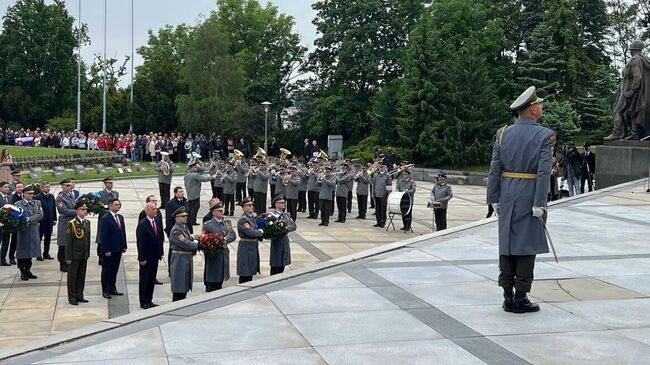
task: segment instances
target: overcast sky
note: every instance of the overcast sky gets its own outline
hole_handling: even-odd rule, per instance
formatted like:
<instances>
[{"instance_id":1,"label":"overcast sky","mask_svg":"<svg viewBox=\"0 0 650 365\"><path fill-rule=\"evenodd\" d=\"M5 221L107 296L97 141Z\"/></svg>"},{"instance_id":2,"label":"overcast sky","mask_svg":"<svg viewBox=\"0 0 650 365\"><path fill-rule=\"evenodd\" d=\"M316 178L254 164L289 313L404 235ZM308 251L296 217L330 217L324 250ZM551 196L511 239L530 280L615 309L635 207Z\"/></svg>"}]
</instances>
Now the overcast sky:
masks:
<instances>
[{"instance_id":1,"label":"overcast sky","mask_svg":"<svg viewBox=\"0 0 650 365\"><path fill-rule=\"evenodd\" d=\"M133 0L135 17L134 30L135 49L146 43L148 29L156 30L167 24L175 25L183 23L194 24L208 15L211 11L216 9L216 0ZM107 56L123 60L125 55L131 55L130 22L131 0L107 0ZM82 48L82 55L85 60L92 61L93 55L103 51L103 26L104 0L82 0L81 13L82 21L88 25L91 41L91 45ZM311 8L312 0L271 0L282 12L294 17L296 23L295 31L301 35L303 44L311 49L316 35L316 30L311 22L315 16L315 12ZM77 18L79 0L65 0L66 6L73 17ZM14 4L16 0L0 0L0 17L4 17L7 7ZM143 60L136 54L135 59L136 66ZM53 2L46 0L46 4ZM264 5L268 1L262 0Z\"/></svg>"}]
</instances>

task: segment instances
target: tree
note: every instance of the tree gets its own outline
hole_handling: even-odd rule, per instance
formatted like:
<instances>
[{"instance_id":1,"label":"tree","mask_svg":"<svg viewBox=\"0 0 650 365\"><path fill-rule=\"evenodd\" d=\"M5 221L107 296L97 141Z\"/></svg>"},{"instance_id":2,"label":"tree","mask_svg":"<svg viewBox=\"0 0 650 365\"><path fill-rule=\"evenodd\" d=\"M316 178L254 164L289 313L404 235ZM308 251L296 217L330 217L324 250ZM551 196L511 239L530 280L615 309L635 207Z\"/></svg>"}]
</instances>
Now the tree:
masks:
<instances>
[{"instance_id":1,"label":"tree","mask_svg":"<svg viewBox=\"0 0 650 365\"><path fill-rule=\"evenodd\" d=\"M543 125L554 130L557 134L559 141L569 141L580 132L578 115L568 101L550 101L545 103L544 115L540 122Z\"/></svg>"},{"instance_id":2,"label":"tree","mask_svg":"<svg viewBox=\"0 0 650 365\"><path fill-rule=\"evenodd\" d=\"M88 67L82 63L82 74L87 75L82 80L82 94L81 105L82 113L81 117L82 123L82 129L87 131L91 130L98 131L102 131L103 111L103 65L106 64L107 106L107 131L117 132L127 130L129 126L128 101L126 95L127 91L119 86L120 79L126 74L126 65L129 60L127 56L120 65L117 58L111 58L104 60L100 55L95 55L94 62Z\"/></svg>"},{"instance_id":3,"label":"tree","mask_svg":"<svg viewBox=\"0 0 650 365\"><path fill-rule=\"evenodd\" d=\"M611 25L609 44L612 52L616 68L622 70L627 63L630 57L628 48L633 40L640 38L639 26L639 17L640 7L638 2L631 3L625 0L608 0L607 3Z\"/></svg>"}]
</instances>

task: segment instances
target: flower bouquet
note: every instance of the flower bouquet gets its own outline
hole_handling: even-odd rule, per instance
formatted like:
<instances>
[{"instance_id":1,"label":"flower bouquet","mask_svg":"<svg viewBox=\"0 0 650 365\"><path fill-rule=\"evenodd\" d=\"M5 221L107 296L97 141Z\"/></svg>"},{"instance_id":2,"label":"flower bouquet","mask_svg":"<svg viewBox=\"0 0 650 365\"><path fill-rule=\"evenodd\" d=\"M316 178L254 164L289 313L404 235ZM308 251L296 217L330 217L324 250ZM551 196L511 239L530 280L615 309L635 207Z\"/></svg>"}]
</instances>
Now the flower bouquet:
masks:
<instances>
[{"instance_id":1,"label":"flower bouquet","mask_svg":"<svg viewBox=\"0 0 650 365\"><path fill-rule=\"evenodd\" d=\"M88 209L88 214L99 214L106 211L106 209L100 200L99 193L93 192L83 195L77 199L79 201L83 201L86 205Z\"/></svg>"},{"instance_id":2,"label":"flower bouquet","mask_svg":"<svg viewBox=\"0 0 650 365\"><path fill-rule=\"evenodd\" d=\"M5 233L14 233L25 230L28 225L28 219L24 211L20 208L10 204L5 204L0 211L0 230Z\"/></svg>"},{"instance_id":3,"label":"flower bouquet","mask_svg":"<svg viewBox=\"0 0 650 365\"><path fill-rule=\"evenodd\" d=\"M273 214L269 213L264 213L257 217L256 223L258 228L264 230L263 237L265 239L277 239L281 238L288 233L286 226L286 222L279 217Z\"/></svg>"},{"instance_id":4,"label":"flower bouquet","mask_svg":"<svg viewBox=\"0 0 650 365\"><path fill-rule=\"evenodd\" d=\"M216 255L219 250L227 247L227 243L223 234L219 233L211 233L203 231L198 237L199 245L199 250L203 251L207 257L211 257Z\"/></svg>"}]
</instances>

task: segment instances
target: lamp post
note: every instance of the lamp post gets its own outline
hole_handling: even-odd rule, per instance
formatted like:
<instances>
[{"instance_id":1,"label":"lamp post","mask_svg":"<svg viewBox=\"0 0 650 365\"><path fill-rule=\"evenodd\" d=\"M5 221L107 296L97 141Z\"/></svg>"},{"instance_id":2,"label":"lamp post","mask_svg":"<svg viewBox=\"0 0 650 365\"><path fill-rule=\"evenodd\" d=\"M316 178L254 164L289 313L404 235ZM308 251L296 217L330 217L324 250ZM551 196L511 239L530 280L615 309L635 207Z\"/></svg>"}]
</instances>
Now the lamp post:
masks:
<instances>
[{"instance_id":1,"label":"lamp post","mask_svg":"<svg viewBox=\"0 0 650 365\"><path fill-rule=\"evenodd\" d=\"M265 116L265 132L264 145L264 149L268 156L269 151L268 150L268 133L267 135L268 127L268 116L269 108L272 103L267 101L260 103L264 106Z\"/></svg>"}]
</instances>

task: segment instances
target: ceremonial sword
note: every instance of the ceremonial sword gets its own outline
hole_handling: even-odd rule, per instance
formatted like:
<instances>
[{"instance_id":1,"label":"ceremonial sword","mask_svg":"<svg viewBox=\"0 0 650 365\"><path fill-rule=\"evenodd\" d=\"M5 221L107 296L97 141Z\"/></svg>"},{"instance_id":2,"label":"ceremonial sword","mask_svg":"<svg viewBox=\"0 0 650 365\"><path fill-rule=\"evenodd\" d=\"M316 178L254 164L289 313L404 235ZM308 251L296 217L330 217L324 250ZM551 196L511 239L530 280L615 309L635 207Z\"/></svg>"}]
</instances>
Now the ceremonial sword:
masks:
<instances>
[{"instance_id":1,"label":"ceremonial sword","mask_svg":"<svg viewBox=\"0 0 650 365\"><path fill-rule=\"evenodd\" d=\"M548 240L554 256L556 263L559 263L554 246L554 245L548 230L542 218L543 217L538 217L539 220L544 230L546 236Z\"/></svg>"}]
</instances>

